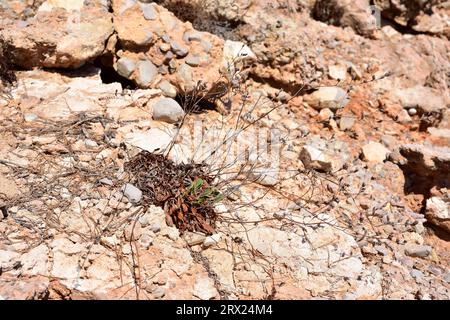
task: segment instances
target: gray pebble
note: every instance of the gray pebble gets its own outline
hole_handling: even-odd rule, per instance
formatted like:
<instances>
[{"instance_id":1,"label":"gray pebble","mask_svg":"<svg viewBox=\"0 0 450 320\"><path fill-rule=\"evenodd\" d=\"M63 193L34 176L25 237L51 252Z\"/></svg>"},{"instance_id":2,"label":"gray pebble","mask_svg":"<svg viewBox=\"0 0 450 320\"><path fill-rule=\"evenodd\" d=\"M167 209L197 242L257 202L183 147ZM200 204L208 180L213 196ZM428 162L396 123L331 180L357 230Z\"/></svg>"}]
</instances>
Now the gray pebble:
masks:
<instances>
[{"instance_id":1,"label":"gray pebble","mask_svg":"<svg viewBox=\"0 0 450 320\"><path fill-rule=\"evenodd\" d=\"M420 257L424 258L430 255L432 251L432 247L430 246L424 245L420 245L410 244L405 246L405 254L412 257Z\"/></svg>"},{"instance_id":2,"label":"gray pebble","mask_svg":"<svg viewBox=\"0 0 450 320\"><path fill-rule=\"evenodd\" d=\"M184 57L189 53L189 49L186 47L181 45L177 42L175 41L171 41L170 43L172 51L179 57Z\"/></svg>"},{"instance_id":3,"label":"gray pebble","mask_svg":"<svg viewBox=\"0 0 450 320\"><path fill-rule=\"evenodd\" d=\"M126 184L122 187L122 191L124 195L125 196L126 196L130 202L135 203L139 202L141 200L142 196L142 191L137 188L131 184Z\"/></svg>"},{"instance_id":4,"label":"gray pebble","mask_svg":"<svg viewBox=\"0 0 450 320\"><path fill-rule=\"evenodd\" d=\"M168 67L164 65L163 65L158 68L158 72L163 75L165 75L169 73Z\"/></svg>"},{"instance_id":5,"label":"gray pebble","mask_svg":"<svg viewBox=\"0 0 450 320\"><path fill-rule=\"evenodd\" d=\"M101 178L103 179L99 180L99 183L106 185L113 186L114 184L112 180L108 178Z\"/></svg>"},{"instance_id":6,"label":"gray pebble","mask_svg":"<svg viewBox=\"0 0 450 320\"><path fill-rule=\"evenodd\" d=\"M165 56L165 61L169 62L171 60L174 58L174 54L170 51L166 53Z\"/></svg>"},{"instance_id":7,"label":"gray pebble","mask_svg":"<svg viewBox=\"0 0 450 320\"><path fill-rule=\"evenodd\" d=\"M436 276L440 276L442 273L442 271L438 268L435 266L431 265L428 267L428 271Z\"/></svg>"},{"instance_id":8,"label":"gray pebble","mask_svg":"<svg viewBox=\"0 0 450 320\"><path fill-rule=\"evenodd\" d=\"M444 280L446 283L450 283L450 271L448 272L444 275Z\"/></svg>"},{"instance_id":9,"label":"gray pebble","mask_svg":"<svg viewBox=\"0 0 450 320\"><path fill-rule=\"evenodd\" d=\"M339 122L339 126L341 131L343 131L350 130L353 126L355 122L355 117L343 116L342 116Z\"/></svg>"},{"instance_id":10,"label":"gray pebble","mask_svg":"<svg viewBox=\"0 0 450 320\"><path fill-rule=\"evenodd\" d=\"M162 98L155 103L153 107L153 118L158 121L163 121L169 123L174 123L181 120L184 115L184 111L178 103L174 100L170 98Z\"/></svg>"},{"instance_id":11,"label":"gray pebble","mask_svg":"<svg viewBox=\"0 0 450 320\"><path fill-rule=\"evenodd\" d=\"M177 94L177 91L175 87L166 80L163 80L159 85L159 87L162 91L164 95L171 98L175 98Z\"/></svg>"},{"instance_id":12,"label":"gray pebble","mask_svg":"<svg viewBox=\"0 0 450 320\"><path fill-rule=\"evenodd\" d=\"M24 28L28 26L30 24L26 21L21 20L17 22L17 27L20 28Z\"/></svg>"},{"instance_id":13,"label":"gray pebble","mask_svg":"<svg viewBox=\"0 0 450 320\"><path fill-rule=\"evenodd\" d=\"M291 100L291 95L288 93L284 91L282 91L278 93L277 98L278 100L282 102L287 102L290 98Z\"/></svg>"},{"instance_id":14,"label":"gray pebble","mask_svg":"<svg viewBox=\"0 0 450 320\"><path fill-rule=\"evenodd\" d=\"M166 34L164 34L161 38L164 42L169 43L171 42L170 36Z\"/></svg>"},{"instance_id":15,"label":"gray pebble","mask_svg":"<svg viewBox=\"0 0 450 320\"><path fill-rule=\"evenodd\" d=\"M421 270L413 269L410 273L410 274L413 278L417 280L418 279L422 278L424 276L423 272L419 271Z\"/></svg>"},{"instance_id":16,"label":"gray pebble","mask_svg":"<svg viewBox=\"0 0 450 320\"><path fill-rule=\"evenodd\" d=\"M137 78L136 79L137 84L142 87L146 87L150 85L155 79L158 74L158 70L155 65L151 62L147 60L143 61L138 62L138 68L139 74Z\"/></svg>"},{"instance_id":17,"label":"gray pebble","mask_svg":"<svg viewBox=\"0 0 450 320\"><path fill-rule=\"evenodd\" d=\"M165 53L169 51L170 49L170 45L168 43L164 43L162 44L161 44L159 48L161 52Z\"/></svg>"},{"instance_id":18,"label":"gray pebble","mask_svg":"<svg viewBox=\"0 0 450 320\"><path fill-rule=\"evenodd\" d=\"M182 79L183 79L186 90L192 90L194 87L194 85L192 77L192 68L188 65L184 63L180 66L178 72Z\"/></svg>"},{"instance_id":19,"label":"gray pebble","mask_svg":"<svg viewBox=\"0 0 450 320\"><path fill-rule=\"evenodd\" d=\"M178 66L178 64L176 60L173 59L169 61L169 71L172 72L176 71L176 70Z\"/></svg>"},{"instance_id":20,"label":"gray pebble","mask_svg":"<svg viewBox=\"0 0 450 320\"><path fill-rule=\"evenodd\" d=\"M119 74L120 75L126 78L128 78L133 72L136 68L136 64L135 63L132 59L126 58L122 58L117 61L117 71Z\"/></svg>"},{"instance_id":21,"label":"gray pebble","mask_svg":"<svg viewBox=\"0 0 450 320\"><path fill-rule=\"evenodd\" d=\"M389 252L385 246L384 246L376 245L378 246L374 246L374 249L380 254L384 256L386 256L390 253Z\"/></svg>"},{"instance_id":22,"label":"gray pebble","mask_svg":"<svg viewBox=\"0 0 450 320\"><path fill-rule=\"evenodd\" d=\"M200 62L200 58L198 56L194 55L191 55L186 58L185 63L193 67L195 67L199 66Z\"/></svg>"},{"instance_id":23,"label":"gray pebble","mask_svg":"<svg viewBox=\"0 0 450 320\"><path fill-rule=\"evenodd\" d=\"M183 40L186 42L195 41L201 41L202 39L202 35L201 33L194 30L188 30L190 31L186 31L183 36Z\"/></svg>"},{"instance_id":24,"label":"gray pebble","mask_svg":"<svg viewBox=\"0 0 450 320\"><path fill-rule=\"evenodd\" d=\"M145 4L141 3L141 8L143 12L144 18L147 20L156 20L157 18L157 14L155 8L150 4Z\"/></svg>"}]
</instances>

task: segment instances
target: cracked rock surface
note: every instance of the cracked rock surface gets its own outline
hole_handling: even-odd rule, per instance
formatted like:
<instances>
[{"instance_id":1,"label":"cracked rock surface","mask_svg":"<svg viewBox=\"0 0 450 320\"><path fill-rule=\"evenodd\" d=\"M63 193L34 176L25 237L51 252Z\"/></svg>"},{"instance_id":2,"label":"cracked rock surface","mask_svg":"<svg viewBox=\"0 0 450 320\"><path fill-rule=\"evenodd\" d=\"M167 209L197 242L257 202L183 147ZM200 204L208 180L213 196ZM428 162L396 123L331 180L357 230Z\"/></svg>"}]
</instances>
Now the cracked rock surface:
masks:
<instances>
[{"instance_id":1,"label":"cracked rock surface","mask_svg":"<svg viewBox=\"0 0 450 320\"><path fill-rule=\"evenodd\" d=\"M367 19L369 1L356 1L356 6L347 6L347 1L228 1L189 1L185 0L139 1L135 0L41 1L14 0L0 3L0 44L9 52L17 81L0 85L0 299L443 299L450 298L449 268L450 254L449 177L450 160L448 7L444 1L375 1L387 23L378 26ZM146 202L146 190L139 190L126 164L141 151L161 153L169 147L167 158L177 164L202 163L216 170L230 153L236 157L214 180L224 199L213 205L218 217L212 232L181 231L167 219L167 209ZM235 139L244 150L204 153L203 147L218 150ZM164 200L164 187L173 190L180 186L153 185L156 199ZM256 156L249 151L262 145L274 151ZM193 147L190 138L201 132L202 147ZM226 134L245 127L237 140ZM225 180L235 172L241 173L232 180ZM207 197L217 191L207 187Z\"/></svg>"}]
</instances>

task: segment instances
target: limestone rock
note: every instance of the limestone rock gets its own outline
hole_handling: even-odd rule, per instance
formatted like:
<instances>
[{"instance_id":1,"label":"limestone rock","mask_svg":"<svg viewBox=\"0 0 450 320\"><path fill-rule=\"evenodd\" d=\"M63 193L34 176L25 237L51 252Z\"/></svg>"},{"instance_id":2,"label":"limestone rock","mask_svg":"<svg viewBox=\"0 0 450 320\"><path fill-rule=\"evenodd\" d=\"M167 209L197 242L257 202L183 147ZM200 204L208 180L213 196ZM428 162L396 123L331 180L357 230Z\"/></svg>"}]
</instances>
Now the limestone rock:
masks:
<instances>
[{"instance_id":1,"label":"limestone rock","mask_svg":"<svg viewBox=\"0 0 450 320\"><path fill-rule=\"evenodd\" d=\"M432 251L432 249L430 246L422 245L406 245L405 247L405 251L406 255L413 257L420 257L424 258L430 255Z\"/></svg>"},{"instance_id":2,"label":"limestone rock","mask_svg":"<svg viewBox=\"0 0 450 320\"><path fill-rule=\"evenodd\" d=\"M311 106L316 109L322 109L327 108L331 110L339 109L345 107L348 102L347 92L341 88L337 87L320 87L319 89L306 97L305 96L305 101Z\"/></svg>"},{"instance_id":3,"label":"limestone rock","mask_svg":"<svg viewBox=\"0 0 450 320\"><path fill-rule=\"evenodd\" d=\"M430 197L426 202L426 217L428 221L440 227L450 233L450 203L449 199L442 198L438 197Z\"/></svg>"},{"instance_id":4,"label":"limestone rock","mask_svg":"<svg viewBox=\"0 0 450 320\"><path fill-rule=\"evenodd\" d=\"M14 57L14 63L25 69L30 69L34 67L59 68L78 68L102 54L107 40L113 32L112 16L105 8L83 6L79 11L68 11L62 8L57 8L50 11L42 10L22 28L11 25L5 26L0 33L10 44L11 53Z\"/></svg>"},{"instance_id":5,"label":"limestone rock","mask_svg":"<svg viewBox=\"0 0 450 320\"><path fill-rule=\"evenodd\" d=\"M131 202L136 203L137 203L141 200L142 196L142 191L140 190L136 187L131 184L126 184L122 189L122 190L124 194Z\"/></svg>"},{"instance_id":6,"label":"limestone rock","mask_svg":"<svg viewBox=\"0 0 450 320\"><path fill-rule=\"evenodd\" d=\"M384 161L387 157L390 151L385 147L381 144L376 142L371 142L363 146L362 150L362 154L364 159L369 162L380 163Z\"/></svg>"},{"instance_id":7,"label":"limestone rock","mask_svg":"<svg viewBox=\"0 0 450 320\"><path fill-rule=\"evenodd\" d=\"M163 121L169 123L174 123L180 121L184 115L184 111L178 103L174 100L170 98L162 98L157 101L153 106L153 118L158 121Z\"/></svg>"}]
</instances>

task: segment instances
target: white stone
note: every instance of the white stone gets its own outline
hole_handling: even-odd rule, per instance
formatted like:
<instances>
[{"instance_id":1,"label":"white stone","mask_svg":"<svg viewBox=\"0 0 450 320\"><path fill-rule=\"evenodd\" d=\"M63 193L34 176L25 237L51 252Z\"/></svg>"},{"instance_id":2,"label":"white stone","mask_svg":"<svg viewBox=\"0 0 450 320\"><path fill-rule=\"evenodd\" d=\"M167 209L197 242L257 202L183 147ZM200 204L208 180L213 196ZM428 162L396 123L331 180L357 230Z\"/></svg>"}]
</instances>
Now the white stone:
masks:
<instances>
[{"instance_id":1,"label":"white stone","mask_svg":"<svg viewBox=\"0 0 450 320\"><path fill-rule=\"evenodd\" d=\"M430 214L439 219L445 220L450 219L450 214L449 205L445 201L438 197L432 197L427 200L426 206L427 210L427 214Z\"/></svg>"},{"instance_id":2,"label":"white stone","mask_svg":"<svg viewBox=\"0 0 450 320\"><path fill-rule=\"evenodd\" d=\"M203 246L206 247L211 247L209 246L217 245L219 243L221 236L218 234L213 234L213 235L206 237L203 242Z\"/></svg>"},{"instance_id":3,"label":"white stone","mask_svg":"<svg viewBox=\"0 0 450 320\"><path fill-rule=\"evenodd\" d=\"M346 65L338 64L337 65L333 65L329 67L329 73L330 77L336 80L345 80L347 75L347 67Z\"/></svg>"},{"instance_id":4,"label":"white stone","mask_svg":"<svg viewBox=\"0 0 450 320\"><path fill-rule=\"evenodd\" d=\"M77 279L80 275L79 257L76 255L69 256L59 251L53 252L53 263L51 271L51 276L69 280Z\"/></svg>"},{"instance_id":5,"label":"white stone","mask_svg":"<svg viewBox=\"0 0 450 320\"><path fill-rule=\"evenodd\" d=\"M412 109L410 108L420 109L426 112L434 112L445 109L446 105L444 99L438 92L438 91L432 88L418 85L414 87L403 89L396 89L393 93L399 100L402 105L405 109Z\"/></svg>"},{"instance_id":6,"label":"white stone","mask_svg":"<svg viewBox=\"0 0 450 320\"><path fill-rule=\"evenodd\" d=\"M318 118L319 121L324 122L328 121L333 118L334 114L333 113L330 109L326 108L320 110Z\"/></svg>"},{"instance_id":7,"label":"white stone","mask_svg":"<svg viewBox=\"0 0 450 320\"><path fill-rule=\"evenodd\" d=\"M426 245L407 244L406 246L405 244L405 254L412 257L420 257L424 258L428 256L432 253L432 247L427 245Z\"/></svg>"},{"instance_id":8,"label":"white stone","mask_svg":"<svg viewBox=\"0 0 450 320\"><path fill-rule=\"evenodd\" d=\"M86 139L85 142L86 147L90 148L94 148L98 147L98 145L96 141L90 139Z\"/></svg>"},{"instance_id":9,"label":"white stone","mask_svg":"<svg viewBox=\"0 0 450 320\"><path fill-rule=\"evenodd\" d=\"M134 61L128 58L122 58L117 61L117 65L116 67L118 74L126 78L129 78L130 76L136 68L136 65Z\"/></svg>"},{"instance_id":10,"label":"white stone","mask_svg":"<svg viewBox=\"0 0 450 320\"><path fill-rule=\"evenodd\" d=\"M362 151L364 159L369 162L382 163L390 152L386 147L379 143L375 142L369 142L369 143L364 146L363 145Z\"/></svg>"},{"instance_id":11,"label":"white stone","mask_svg":"<svg viewBox=\"0 0 450 320\"><path fill-rule=\"evenodd\" d=\"M20 256L21 255L13 251L0 250L0 268L5 270L11 268L19 258Z\"/></svg>"},{"instance_id":12,"label":"white stone","mask_svg":"<svg viewBox=\"0 0 450 320\"><path fill-rule=\"evenodd\" d=\"M305 97L305 101L314 108L318 109L329 108L330 110L334 110L342 108L346 106L349 100L348 99L347 92L343 89L339 87L320 87L318 90L309 95Z\"/></svg>"},{"instance_id":13,"label":"white stone","mask_svg":"<svg viewBox=\"0 0 450 320\"><path fill-rule=\"evenodd\" d=\"M25 114L24 118L26 122L30 122L34 121L38 118L37 115L36 115L32 113L29 113Z\"/></svg>"},{"instance_id":14,"label":"white stone","mask_svg":"<svg viewBox=\"0 0 450 320\"><path fill-rule=\"evenodd\" d=\"M300 154L300 158L306 168L320 170L325 171L329 171L336 167L337 165L330 156L323 151L310 145L306 145L301 148Z\"/></svg>"},{"instance_id":15,"label":"white stone","mask_svg":"<svg viewBox=\"0 0 450 320\"><path fill-rule=\"evenodd\" d=\"M173 241L175 241L179 239L180 234L178 229L174 227L168 227L164 229L164 233L163 234L168 238Z\"/></svg>"},{"instance_id":16,"label":"white stone","mask_svg":"<svg viewBox=\"0 0 450 320\"><path fill-rule=\"evenodd\" d=\"M143 12L144 18L147 20L156 20L157 18L157 14L155 9L153 5L151 4L144 3L140 3L141 8Z\"/></svg>"},{"instance_id":17,"label":"white stone","mask_svg":"<svg viewBox=\"0 0 450 320\"><path fill-rule=\"evenodd\" d=\"M180 121L183 117L185 113L179 104L174 100L170 98L160 98L153 106L153 118L158 121L163 121L169 123L174 123Z\"/></svg>"},{"instance_id":18,"label":"white stone","mask_svg":"<svg viewBox=\"0 0 450 320\"><path fill-rule=\"evenodd\" d=\"M106 185L113 186L114 184L114 183L111 179L107 178L103 178L99 180L99 183Z\"/></svg>"},{"instance_id":19,"label":"white stone","mask_svg":"<svg viewBox=\"0 0 450 320\"><path fill-rule=\"evenodd\" d=\"M176 89L171 83L166 80L163 80L159 85L159 87L165 96L172 98L175 98L177 94L177 90Z\"/></svg>"},{"instance_id":20,"label":"white stone","mask_svg":"<svg viewBox=\"0 0 450 320\"><path fill-rule=\"evenodd\" d=\"M49 261L48 263L49 250L47 246L42 244L23 254L20 259L22 266L22 273L28 275L48 275Z\"/></svg>"},{"instance_id":21,"label":"white stone","mask_svg":"<svg viewBox=\"0 0 450 320\"><path fill-rule=\"evenodd\" d=\"M174 133L168 130L163 131L163 130L156 128L152 128L145 132L135 132L129 133L125 135L125 143L146 151L152 152L163 152L173 139Z\"/></svg>"},{"instance_id":22,"label":"white stone","mask_svg":"<svg viewBox=\"0 0 450 320\"><path fill-rule=\"evenodd\" d=\"M226 40L224 44L223 53L224 60L227 62L235 62L243 60L252 59L256 59L256 55L253 52L245 43L237 41Z\"/></svg>"},{"instance_id":23,"label":"white stone","mask_svg":"<svg viewBox=\"0 0 450 320\"><path fill-rule=\"evenodd\" d=\"M123 186L121 191L122 191L124 195L128 198L129 201L133 203L137 203L141 200L142 196L142 191L131 184L128 184L128 183Z\"/></svg>"},{"instance_id":24,"label":"white stone","mask_svg":"<svg viewBox=\"0 0 450 320\"><path fill-rule=\"evenodd\" d=\"M241 64L247 61L252 61L256 60L256 56L253 52L247 45L242 42L236 41L226 40L224 44L223 53L222 64L224 69L230 76L234 75L239 68L239 64Z\"/></svg>"},{"instance_id":25,"label":"white stone","mask_svg":"<svg viewBox=\"0 0 450 320\"><path fill-rule=\"evenodd\" d=\"M150 61L145 60L147 61L139 61L137 64L138 74L136 79L136 83L141 87L147 87L152 84L158 74L158 70L154 64Z\"/></svg>"},{"instance_id":26,"label":"white stone","mask_svg":"<svg viewBox=\"0 0 450 320\"><path fill-rule=\"evenodd\" d=\"M74 10L78 11L82 9L84 5L85 0L47 0L38 8L38 12L48 12L52 11L53 8L62 8L68 11L72 11Z\"/></svg>"},{"instance_id":27,"label":"white stone","mask_svg":"<svg viewBox=\"0 0 450 320\"><path fill-rule=\"evenodd\" d=\"M116 235L111 235L113 236L106 237L102 237L101 240L104 243L112 247L114 247L119 244L120 244L120 242Z\"/></svg>"},{"instance_id":28,"label":"white stone","mask_svg":"<svg viewBox=\"0 0 450 320\"><path fill-rule=\"evenodd\" d=\"M147 233L145 233L140 237L139 241L143 248L147 249L152 245L153 241L153 237Z\"/></svg>"},{"instance_id":29,"label":"white stone","mask_svg":"<svg viewBox=\"0 0 450 320\"><path fill-rule=\"evenodd\" d=\"M206 277L202 276L204 277L197 278L197 279L194 285L193 294L195 296L202 300L209 300L217 296L218 293L215 287L213 282L210 278Z\"/></svg>"}]
</instances>

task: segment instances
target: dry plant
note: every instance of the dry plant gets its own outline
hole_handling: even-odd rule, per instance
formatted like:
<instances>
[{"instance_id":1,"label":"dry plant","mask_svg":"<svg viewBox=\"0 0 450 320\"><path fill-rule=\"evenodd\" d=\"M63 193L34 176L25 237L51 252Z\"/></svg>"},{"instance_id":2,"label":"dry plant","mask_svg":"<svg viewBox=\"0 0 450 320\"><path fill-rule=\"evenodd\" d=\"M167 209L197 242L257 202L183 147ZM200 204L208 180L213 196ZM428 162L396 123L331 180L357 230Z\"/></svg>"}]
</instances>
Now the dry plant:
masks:
<instances>
[{"instance_id":1,"label":"dry plant","mask_svg":"<svg viewBox=\"0 0 450 320\"><path fill-rule=\"evenodd\" d=\"M268 170L262 171L259 162L267 162L259 152L251 160L247 149L240 154L233 154L232 150L236 143L247 131L259 126L270 114L284 107L282 102L264 101L260 98L252 100L243 82L238 83L230 81L234 76L224 75L208 90L200 82L192 92L182 94L178 99L187 113L177 125L177 131L171 143L157 155L143 151L126 164L126 170L131 173L131 182L144 192L143 207L154 204L164 207L168 224L177 226L182 231L197 231L209 234L219 231L227 235L232 241L228 248L235 258L237 264L258 264L266 273L271 283L261 280L267 298L276 298L275 276L272 261L254 249L248 235L248 231L262 224L288 231L299 230L327 225L347 233L352 233L353 219L346 213L334 218L324 219L322 215L334 208L336 200L340 197L357 197L348 191L340 172L325 173L301 168L276 168L280 177L277 182L268 186L262 183ZM214 144L206 139L212 127L208 128L187 163L177 165L171 159L170 155L182 133L182 129L190 125L190 114L202 112L203 106L212 104L225 97L229 105L234 101L239 101L238 105L230 108L230 114L222 114L218 124L219 132L212 133ZM281 213L273 212L267 205L267 200L276 198L279 203L285 203L287 208ZM251 209L259 214L260 218L251 220L242 219L238 213ZM190 249L193 256L204 265L207 270L211 269L206 258L199 252ZM293 138L285 136L282 141L274 143L285 144ZM207 155L199 155L200 151L206 145ZM225 293L219 284L215 281L218 292ZM303 90L301 86L291 99L295 98ZM239 227L244 232L237 235L235 226ZM221 298L226 298L227 294L221 294ZM220 223L220 231L216 228Z\"/></svg>"},{"instance_id":2,"label":"dry plant","mask_svg":"<svg viewBox=\"0 0 450 320\"><path fill-rule=\"evenodd\" d=\"M1 37L0 38L0 96L7 97L9 98L9 90L12 85L16 82L16 78L15 74L13 70L12 57L10 53L9 46L8 42Z\"/></svg>"}]
</instances>

